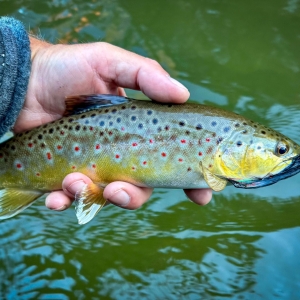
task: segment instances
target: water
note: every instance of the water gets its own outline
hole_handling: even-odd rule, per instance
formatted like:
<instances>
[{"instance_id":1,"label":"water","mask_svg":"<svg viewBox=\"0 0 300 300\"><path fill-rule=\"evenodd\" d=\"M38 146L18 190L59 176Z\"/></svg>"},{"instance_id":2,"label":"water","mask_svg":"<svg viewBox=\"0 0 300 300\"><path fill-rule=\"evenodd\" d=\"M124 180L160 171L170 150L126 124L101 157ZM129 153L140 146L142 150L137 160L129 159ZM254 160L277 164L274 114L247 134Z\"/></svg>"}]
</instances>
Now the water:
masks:
<instances>
[{"instance_id":1,"label":"water","mask_svg":"<svg viewBox=\"0 0 300 300\"><path fill-rule=\"evenodd\" d=\"M203 208L188 201L181 190L156 190L149 202L137 211L128 211L112 206L106 207L89 225L77 226L73 209L60 213L47 210L42 200L15 218L0 222L0 299L203 299L300 299L300 175L274 185L256 190L240 190L230 187L214 196L212 202ZM300 68L300 0L275 1L197 0L107 1L60 0L46 1L0 1L1 14L14 16L23 21L27 28L53 42L79 42L106 41L159 61L171 75L186 85L191 90L191 99L232 110L274 128L300 142L299 130L300 110L299 74ZM142 97L141 92L127 91L130 96Z\"/></svg>"}]
</instances>

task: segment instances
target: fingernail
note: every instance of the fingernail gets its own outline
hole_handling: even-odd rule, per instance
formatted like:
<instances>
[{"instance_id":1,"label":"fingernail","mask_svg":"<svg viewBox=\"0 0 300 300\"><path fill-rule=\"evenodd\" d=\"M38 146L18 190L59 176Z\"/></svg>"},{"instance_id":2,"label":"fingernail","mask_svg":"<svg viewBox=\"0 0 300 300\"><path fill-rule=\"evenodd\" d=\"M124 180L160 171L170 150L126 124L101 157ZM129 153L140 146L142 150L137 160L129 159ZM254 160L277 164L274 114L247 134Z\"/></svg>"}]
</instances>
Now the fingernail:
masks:
<instances>
[{"instance_id":1,"label":"fingernail","mask_svg":"<svg viewBox=\"0 0 300 300\"><path fill-rule=\"evenodd\" d=\"M128 205L130 201L130 197L123 189L119 189L114 193L106 200L108 200L119 206L123 206L124 207Z\"/></svg>"},{"instance_id":2,"label":"fingernail","mask_svg":"<svg viewBox=\"0 0 300 300\"><path fill-rule=\"evenodd\" d=\"M173 78L168 76L171 82L176 85L176 86L181 88L185 90L189 90L187 88L178 81Z\"/></svg>"},{"instance_id":3,"label":"fingernail","mask_svg":"<svg viewBox=\"0 0 300 300\"><path fill-rule=\"evenodd\" d=\"M67 188L67 191L73 195L75 195L78 191L82 190L82 188L86 185L84 181L83 180L79 180L74 182Z\"/></svg>"},{"instance_id":4,"label":"fingernail","mask_svg":"<svg viewBox=\"0 0 300 300\"><path fill-rule=\"evenodd\" d=\"M58 208L52 209L53 210L58 211L62 211L66 209L67 207L67 205L64 205Z\"/></svg>"}]
</instances>

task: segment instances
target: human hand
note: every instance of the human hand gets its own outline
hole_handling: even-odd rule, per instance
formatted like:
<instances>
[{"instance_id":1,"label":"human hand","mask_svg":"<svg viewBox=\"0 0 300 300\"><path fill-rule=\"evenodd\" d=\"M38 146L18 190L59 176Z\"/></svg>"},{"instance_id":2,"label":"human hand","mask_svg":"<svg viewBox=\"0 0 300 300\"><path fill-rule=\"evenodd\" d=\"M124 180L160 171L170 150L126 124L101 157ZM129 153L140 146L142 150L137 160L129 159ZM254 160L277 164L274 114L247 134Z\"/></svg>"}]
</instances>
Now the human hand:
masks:
<instances>
[{"instance_id":1,"label":"human hand","mask_svg":"<svg viewBox=\"0 0 300 300\"><path fill-rule=\"evenodd\" d=\"M65 97L69 95L82 94L116 94L125 96L124 88L129 88L141 91L150 98L163 102L183 103L189 98L189 91L178 82L171 78L168 74L157 62L106 43L98 43L71 45L53 45L31 38L32 62L31 74L25 103L13 130L20 132L52 121L61 118L65 110ZM114 204L125 208L133 209L140 207L151 195L153 189L141 188L125 182L112 182L104 189L104 197ZM64 210L70 206L76 193L82 189L83 185L92 182L87 176L79 173L70 173L64 180L62 184L62 191L51 192L46 199L46 206L51 209L58 210ZM204 205L210 201L212 193L210 189L199 189L195 190L185 190L187 196L197 204Z\"/></svg>"}]
</instances>

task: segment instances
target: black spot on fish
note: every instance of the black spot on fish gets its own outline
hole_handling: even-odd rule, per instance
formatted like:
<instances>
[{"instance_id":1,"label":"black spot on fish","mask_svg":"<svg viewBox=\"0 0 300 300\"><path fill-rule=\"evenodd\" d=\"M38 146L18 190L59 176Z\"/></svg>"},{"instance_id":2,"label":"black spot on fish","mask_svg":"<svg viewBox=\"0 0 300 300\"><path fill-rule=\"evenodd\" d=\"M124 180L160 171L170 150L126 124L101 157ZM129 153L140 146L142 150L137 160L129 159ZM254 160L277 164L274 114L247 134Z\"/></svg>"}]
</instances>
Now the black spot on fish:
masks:
<instances>
[{"instance_id":1,"label":"black spot on fish","mask_svg":"<svg viewBox=\"0 0 300 300\"><path fill-rule=\"evenodd\" d=\"M166 105L170 108L174 105L171 104Z\"/></svg>"},{"instance_id":2,"label":"black spot on fish","mask_svg":"<svg viewBox=\"0 0 300 300\"><path fill-rule=\"evenodd\" d=\"M136 106L131 106L131 110L136 110Z\"/></svg>"},{"instance_id":3,"label":"black spot on fish","mask_svg":"<svg viewBox=\"0 0 300 300\"><path fill-rule=\"evenodd\" d=\"M100 121L99 125L102 126L106 125L105 124L105 122L104 121Z\"/></svg>"},{"instance_id":4,"label":"black spot on fish","mask_svg":"<svg viewBox=\"0 0 300 300\"><path fill-rule=\"evenodd\" d=\"M155 126L158 122L158 121L156 118L152 120L152 121Z\"/></svg>"},{"instance_id":5,"label":"black spot on fish","mask_svg":"<svg viewBox=\"0 0 300 300\"><path fill-rule=\"evenodd\" d=\"M224 127L223 131L226 133L230 131L230 127L229 126L225 126L227 127Z\"/></svg>"},{"instance_id":6,"label":"black spot on fish","mask_svg":"<svg viewBox=\"0 0 300 300\"><path fill-rule=\"evenodd\" d=\"M15 145L12 145L11 147L11 151L12 149L13 151L16 149Z\"/></svg>"},{"instance_id":7,"label":"black spot on fish","mask_svg":"<svg viewBox=\"0 0 300 300\"><path fill-rule=\"evenodd\" d=\"M217 122L216 121L212 121L211 124L214 128L217 124Z\"/></svg>"},{"instance_id":8,"label":"black spot on fish","mask_svg":"<svg viewBox=\"0 0 300 300\"><path fill-rule=\"evenodd\" d=\"M39 134L38 137L38 139L41 139L39 140L43 139L43 135L41 134Z\"/></svg>"},{"instance_id":9,"label":"black spot on fish","mask_svg":"<svg viewBox=\"0 0 300 300\"><path fill-rule=\"evenodd\" d=\"M109 126L113 126L113 122L111 120L109 123Z\"/></svg>"},{"instance_id":10,"label":"black spot on fish","mask_svg":"<svg viewBox=\"0 0 300 300\"><path fill-rule=\"evenodd\" d=\"M167 130L167 131L171 128L168 126L169 125L165 126L165 130Z\"/></svg>"},{"instance_id":11,"label":"black spot on fish","mask_svg":"<svg viewBox=\"0 0 300 300\"><path fill-rule=\"evenodd\" d=\"M87 126L83 126L83 130L86 131L87 130Z\"/></svg>"},{"instance_id":12,"label":"black spot on fish","mask_svg":"<svg viewBox=\"0 0 300 300\"><path fill-rule=\"evenodd\" d=\"M204 128L201 126L203 125L199 124L197 125L196 126L196 130L200 130Z\"/></svg>"},{"instance_id":13,"label":"black spot on fish","mask_svg":"<svg viewBox=\"0 0 300 300\"><path fill-rule=\"evenodd\" d=\"M91 116L91 118L94 118L96 115L94 112Z\"/></svg>"},{"instance_id":14,"label":"black spot on fish","mask_svg":"<svg viewBox=\"0 0 300 300\"><path fill-rule=\"evenodd\" d=\"M48 132L51 134L54 132L54 128L50 128Z\"/></svg>"},{"instance_id":15,"label":"black spot on fish","mask_svg":"<svg viewBox=\"0 0 300 300\"><path fill-rule=\"evenodd\" d=\"M121 108L122 110L126 109L126 106L122 106Z\"/></svg>"},{"instance_id":16,"label":"black spot on fish","mask_svg":"<svg viewBox=\"0 0 300 300\"><path fill-rule=\"evenodd\" d=\"M261 148L261 146L258 146L257 149L260 150Z\"/></svg>"},{"instance_id":17,"label":"black spot on fish","mask_svg":"<svg viewBox=\"0 0 300 300\"><path fill-rule=\"evenodd\" d=\"M262 130L261 132L262 134L266 134L266 131Z\"/></svg>"},{"instance_id":18,"label":"black spot on fish","mask_svg":"<svg viewBox=\"0 0 300 300\"><path fill-rule=\"evenodd\" d=\"M246 126L248 124L246 122L242 122L244 123L242 124Z\"/></svg>"},{"instance_id":19,"label":"black spot on fish","mask_svg":"<svg viewBox=\"0 0 300 300\"><path fill-rule=\"evenodd\" d=\"M75 120L73 118L69 118L68 121L69 122L73 122Z\"/></svg>"},{"instance_id":20,"label":"black spot on fish","mask_svg":"<svg viewBox=\"0 0 300 300\"><path fill-rule=\"evenodd\" d=\"M121 118L117 118L116 122L117 120L117 123L119 123L121 122Z\"/></svg>"},{"instance_id":21,"label":"black spot on fish","mask_svg":"<svg viewBox=\"0 0 300 300\"><path fill-rule=\"evenodd\" d=\"M243 130L242 133L243 134L247 134L249 132L247 130Z\"/></svg>"},{"instance_id":22,"label":"black spot on fish","mask_svg":"<svg viewBox=\"0 0 300 300\"><path fill-rule=\"evenodd\" d=\"M73 126L69 126L69 128L68 128L70 131L73 130Z\"/></svg>"},{"instance_id":23,"label":"black spot on fish","mask_svg":"<svg viewBox=\"0 0 300 300\"><path fill-rule=\"evenodd\" d=\"M158 132L161 132L162 130L161 126L160 128L159 126L157 129Z\"/></svg>"},{"instance_id":24,"label":"black spot on fish","mask_svg":"<svg viewBox=\"0 0 300 300\"><path fill-rule=\"evenodd\" d=\"M58 126L57 125L56 130L60 130L60 127Z\"/></svg>"},{"instance_id":25,"label":"black spot on fish","mask_svg":"<svg viewBox=\"0 0 300 300\"><path fill-rule=\"evenodd\" d=\"M236 123L235 126L237 128L241 125L238 123Z\"/></svg>"},{"instance_id":26,"label":"black spot on fish","mask_svg":"<svg viewBox=\"0 0 300 300\"><path fill-rule=\"evenodd\" d=\"M180 121L179 124L181 126L185 126L185 122L184 121Z\"/></svg>"},{"instance_id":27,"label":"black spot on fish","mask_svg":"<svg viewBox=\"0 0 300 300\"><path fill-rule=\"evenodd\" d=\"M64 122L64 120L60 120L59 123L59 124L63 124Z\"/></svg>"},{"instance_id":28,"label":"black spot on fish","mask_svg":"<svg viewBox=\"0 0 300 300\"><path fill-rule=\"evenodd\" d=\"M243 142L239 141L236 143L238 147L242 145L242 143Z\"/></svg>"},{"instance_id":29,"label":"black spot on fish","mask_svg":"<svg viewBox=\"0 0 300 300\"><path fill-rule=\"evenodd\" d=\"M45 130L44 129L43 134L46 134L47 132L47 130Z\"/></svg>"},{"instance_id":30,"label":"black spot on fish","mask_svg":"<svg viewBox=\"0 0 300 300\"><path fill-rule=\"evenodd\" d=\"M191 132L187 130L185 133L187 134L185 135L189 135L190 133Z\"/></svg>"},{"instance_id":31,"label":"black spot on fish","mask_svg":"<svg viewBox=\"0 0 300 300\"><path fill-rule=\"evenodd\" d=\"M136 116L132 116L131 119L133 121L134 121L138 118Z\"/></svg>"},{"instance_id":32,"label":"black spot on fish","mask_svg":"<svg viewBox=\"0 0 300 300\"><path fill-rule=\"evenodd\" d=\"M105 109L105 111L103 112L108 113L109 111L109 109Z\"/></svg>"},{"instance_id":33,"label":"black spot on fish","mask_svg":"<svg viewBox=\"0 0 300 300\"><path fill-rule=\"evenodd\" d=\"M257 128L257 125L256 124L252 126L256 127L254 128Z\"/></svg>"},{"instance_id":34,"label":"black spot on fish","mask_svg":"<svg viewBox=\"0 0 300 300\"><path fill-rule=\"evenodd\" d=\"M82 114L80 118L82 118L82 119L86 117L86 115L84 113L83 116Z\"/></svg>"},{"instance_id":35,"label":"black spot on fish","mask_svg":"<svg viewBox=\"0 0 300 300\"><path fill-rule=\"evenodd\" d=\"M89 120L85 120L85 124L89 124Z\"/></svg>"},{"instance_id":36,"label":"black spot on fish","mask_svg":"<svg viewBox=\"0 0 300 300\"><path fill-rule=\"evenodd\" d=\"M117 111L117 109L113 109L112 112L114 115Z\"/></svg>"},{"instance_id":37,"label":"black spot on fish","mask_svg":"<svg viewBox=\"0 0 300 300\"><path fill-rule=\"evenodd\" d=\"M43 143L41 143L40 146L41 148L45 148L45 144Z\"/></svg>"},{"instance_id":38,"label":"black spot on fish","mask_svg":"<svg viewBox=\"0 0 300 300\"><path fill-rule=\"evenodd\" d=\"M138 126L139 129L142 129L143 128L143 124L141 122Z\"/></svg>"},{"instance_id":39,"label":"black spot on fish","mask_svg":"<svg viewBox=\"0 0 300 300\"><path fill-rule=\"evenodd\" d=\"M80 130L81 126L80 125L76 125L75 130L78 131Z\"/></svg>"}]
</instances>

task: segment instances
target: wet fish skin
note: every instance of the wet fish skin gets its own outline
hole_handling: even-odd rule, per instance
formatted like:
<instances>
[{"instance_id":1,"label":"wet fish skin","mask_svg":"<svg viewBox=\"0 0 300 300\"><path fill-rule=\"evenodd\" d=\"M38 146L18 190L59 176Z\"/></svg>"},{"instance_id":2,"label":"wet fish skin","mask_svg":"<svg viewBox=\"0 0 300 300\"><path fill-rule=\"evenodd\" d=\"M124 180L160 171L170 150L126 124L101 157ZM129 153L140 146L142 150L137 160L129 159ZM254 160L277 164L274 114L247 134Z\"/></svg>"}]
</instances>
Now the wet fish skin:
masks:
<instances>
[{"instance_id":1,"label":"wet fish skin","mask_svg":"<svg viewBox=\"0 0 300 300\"><path fill-rule=\"evenodd\" d=\"M295 162L300 153L300 147L288 138L264 126L236 114L208 106L192 104L177 105L173 104L161 104L148 101L132 100L122 97L107 95L71 96L67 102L67 110L68 114L77 113L26 132L18 134L0 146L0 217L5 218L14 215L46 192L61 189L61 182L66 175L72 172L81 172L91 178L94 184L86 187L77 200L77 215L80 223L88 222L101 208L106 203L102 196L103 189L108 183L118 180L126 181L141 186L177 188L201 188L210 187L216 190L222 190L229 180L238 187L249 188L271 184L270 178L275 177L277 181L290 175L285 170ZM26 192L27 203L23 203L17 198ZM287 153L278 153L285 148Z\"/></svg>"}]
</instances>

